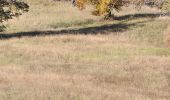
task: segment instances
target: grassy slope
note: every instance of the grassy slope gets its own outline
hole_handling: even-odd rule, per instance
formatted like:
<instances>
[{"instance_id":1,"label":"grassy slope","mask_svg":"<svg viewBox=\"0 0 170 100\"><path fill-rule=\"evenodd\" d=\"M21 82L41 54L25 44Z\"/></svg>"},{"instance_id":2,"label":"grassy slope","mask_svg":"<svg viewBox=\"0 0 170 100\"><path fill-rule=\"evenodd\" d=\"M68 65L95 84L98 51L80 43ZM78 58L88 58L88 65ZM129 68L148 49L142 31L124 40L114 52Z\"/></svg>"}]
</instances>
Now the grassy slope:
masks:
<instances>
[{"instance_id":1,"label":"grassy slope","mask_svg":"<svg viewBox=\"0 0 170 100\"><path fill-rule=\"evenodd\" d=\"M170 50L168 46L169 26L169 19L165 17L161 18L139 17L134 18L126 17L121 20L100 22L99 18L89 15L91 13L83 13L88 11L79 12L76 8L72 8L69 4L65 4L60 2L55 4L48 3L47 0L43 2L32 0L27 0L32 4L31 11L18 19L12 20L9 22L10 24L7 30L4 34L8 33L13 34L12 31L18 32L23 31L48 30L52 30L56 31L60 28L78 29L76 31L72 31L58 35L51 35L30 37L12 38L5 40L0 40L0 85L0 99L5 100L84 100L95 100L93 99L102 100L114 100L112 99L121 100L169 100L170 96L170 82L169 78L170 72L169 65L170 67ZM130 8L132 14L137 14L130 7L127 11L125 10L119 13L120 16L124 16ZM91 27L85 32L83 28ZM149 11L146 7L142 12ZM87 36L83 34L87 32Z\"/></svg>"},{"instance_id":2,"label":"grassy slope","mask_svg":"<svg viewBox=\"0 0 170 100\"><path fill-rule=\"evenodd\" d=\"M13 20L12 20L8 23L7 24L8 28L7 31L10 32L26 31L41 30L53 29L58 28L76 26L85 25L94 23L95 20L97 20L96 17L93 16L86 12L90 12L88 10L82 11L79 10L71 5L71 3L57 2L52 2L52 0L27 0L30 6L30 11L22 16ZM13 24L14 23L16 24Z\"/></svg>"}]
</instances>

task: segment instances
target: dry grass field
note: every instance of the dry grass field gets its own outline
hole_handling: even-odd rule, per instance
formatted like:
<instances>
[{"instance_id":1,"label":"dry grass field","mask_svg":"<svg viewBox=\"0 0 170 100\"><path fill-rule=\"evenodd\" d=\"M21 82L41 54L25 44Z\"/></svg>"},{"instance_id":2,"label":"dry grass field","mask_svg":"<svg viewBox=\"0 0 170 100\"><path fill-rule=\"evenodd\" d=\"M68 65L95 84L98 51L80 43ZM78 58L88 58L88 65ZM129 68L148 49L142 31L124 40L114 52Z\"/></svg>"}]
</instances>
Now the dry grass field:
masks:
<instances>
[{"instance_id":1,"label":"dry grass field","mask_svg":"<svg viewBox=\"0 0 170 100\"><path fill-rule=\"evenodd\" d=\"M50 0L25 0L31 5L30 12L29 12L18 18L6 22L7 28L5 32L0 33L0 100L170 100L170 18L167 16L161 16L158 10L144 7L139 11L129 7L118 13L116 13L117 16L115 20L103 21L101 17L95 17L90 14L91 7L83 11L80 11L72 6L69 2L50 2Z\"/></svg>"}]
</instances>

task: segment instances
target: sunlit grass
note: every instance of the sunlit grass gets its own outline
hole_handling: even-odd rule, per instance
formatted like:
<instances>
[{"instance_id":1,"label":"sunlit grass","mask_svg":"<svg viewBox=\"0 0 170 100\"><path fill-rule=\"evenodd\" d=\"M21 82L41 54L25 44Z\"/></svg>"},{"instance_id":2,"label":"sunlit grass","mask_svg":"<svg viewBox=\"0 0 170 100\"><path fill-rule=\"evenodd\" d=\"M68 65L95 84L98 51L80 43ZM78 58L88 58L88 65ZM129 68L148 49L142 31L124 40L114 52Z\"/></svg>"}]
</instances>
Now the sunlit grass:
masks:
<instances>
[{"instance_id":1,"label":"sunlit grass","mask_svg":"<svg viewBox=\"0 0 170 100\"><path fill-rule=\"evenodd\" d=\"M170 22L168 17L137 17L135 18L131 17L120 20L111 20L105 21L98 17L92 16L89 8L83 11L81 11L73 7L69 2L52 2L52 0L26 0L31 6L30 11L22 16L6 23L7 27L6 31L0 34L3 34L0 41L0 100L79 100L169 100L170 68L170 49L168 46L170 43L169 22ZM62 30L70 30L70 32L50 35L24 36L19 38L15 37L14 33L19 34L18 32L28 32L39 31L44 32L51 29L54 33ZM139 13L145 14L146 13L160 12L156 9L144 8L140 11L137 11L132 8L128 8L116 14L119 17L130 14L131 15ZM4 34L11 35L11 38L7 39L3 38ZM82 33L86 31L86 34Z\"/></svg>"}]
</instances>

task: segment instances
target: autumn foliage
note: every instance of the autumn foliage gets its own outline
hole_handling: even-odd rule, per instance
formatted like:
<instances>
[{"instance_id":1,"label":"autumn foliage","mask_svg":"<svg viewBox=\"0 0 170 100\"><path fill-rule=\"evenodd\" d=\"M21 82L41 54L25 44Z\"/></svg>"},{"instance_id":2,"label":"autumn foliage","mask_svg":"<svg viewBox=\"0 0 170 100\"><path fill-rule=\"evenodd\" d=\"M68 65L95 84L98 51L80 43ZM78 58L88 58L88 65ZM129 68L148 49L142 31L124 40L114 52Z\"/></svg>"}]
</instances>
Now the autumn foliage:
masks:
<instances>
[{"instance_id":1,"label":"autumn foliage","mask_svg":"<svg viewBox=\"0 0 170 100\"><path fill-rule=\"evenodd\" d=\"M124 6L135 5L135 6L140 8L141 6L145 4L146 5L151 6L155 6L159 8L161 8L165 2L167 0L76 0L76 6L81 9L81 10L85 8L86 5L90 4L94 6L95 8L95 10L91 13L94 15L106 15L110 14L112 9L115 9L117 11L122 10L120 9Z\"/></svg>"}]
</instances>

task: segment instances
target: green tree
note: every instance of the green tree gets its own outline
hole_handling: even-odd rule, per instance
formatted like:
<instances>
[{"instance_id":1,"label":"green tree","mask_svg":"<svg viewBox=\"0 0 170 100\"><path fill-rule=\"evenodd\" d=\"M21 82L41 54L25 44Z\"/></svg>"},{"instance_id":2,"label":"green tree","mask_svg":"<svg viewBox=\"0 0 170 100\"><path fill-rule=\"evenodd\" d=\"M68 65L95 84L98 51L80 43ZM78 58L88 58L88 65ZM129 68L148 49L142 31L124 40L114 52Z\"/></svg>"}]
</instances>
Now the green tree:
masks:
<instances>
[{"instance_id":1,"label":"green tree","mask_svg":"<svg viewBox=\"0 0 170 100\"><path fill-rule=\"evenodd\" d=\"M1 31L4 29L4 25L2 24L3 22L8 20L9 19L13 19L11 18L16 17L20 15L24 12L27 12L29 8L28 4L20 0L21 1L17 0L0 0L0 31Z\"/></svg>"}]
</instances>

